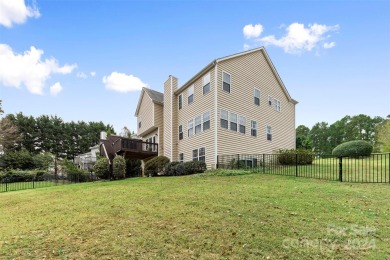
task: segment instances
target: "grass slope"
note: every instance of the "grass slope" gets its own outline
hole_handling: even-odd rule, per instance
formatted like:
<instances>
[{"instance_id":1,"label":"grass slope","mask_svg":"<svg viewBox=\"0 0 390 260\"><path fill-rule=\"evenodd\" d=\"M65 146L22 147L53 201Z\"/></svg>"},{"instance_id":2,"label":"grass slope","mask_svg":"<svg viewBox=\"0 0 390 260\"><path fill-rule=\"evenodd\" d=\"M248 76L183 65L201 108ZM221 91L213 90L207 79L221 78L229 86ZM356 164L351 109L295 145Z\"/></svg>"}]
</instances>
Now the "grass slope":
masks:
<instances>
[{"instance_id":1,"label":"grass slope","mask_svg":"<svg viewBox=\"0 0 390 260\"><path fill-rule=\"evenodd\" d=\"M295 259L299 258L380 259L390 258L390 204L388 197L390 186L386 184L351 184L281 176L253 174L240 176L193 176L165 178L141 178L112 182L79 184L4 193L0 194L0 259L48 258L65 259L88 258L108 259L123 258L192 258L209 259L240 258Z\"/></svg>"}]
</instances>

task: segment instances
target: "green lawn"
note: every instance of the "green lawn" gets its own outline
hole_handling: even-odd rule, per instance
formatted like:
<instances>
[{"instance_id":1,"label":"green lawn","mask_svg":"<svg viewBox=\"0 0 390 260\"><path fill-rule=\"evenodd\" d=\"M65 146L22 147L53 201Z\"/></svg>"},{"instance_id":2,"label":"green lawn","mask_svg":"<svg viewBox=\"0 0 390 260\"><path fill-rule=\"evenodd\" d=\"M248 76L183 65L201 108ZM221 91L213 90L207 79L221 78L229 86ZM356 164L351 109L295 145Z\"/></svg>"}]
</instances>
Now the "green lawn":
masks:
<instances>
[{"instance_id":1,"label":"green lawn","mask_svg":"<svg viewBox=\"0 0 390 260\"><path fill-rule=\"evenodd\" d=\"M69 259L87 258L91 259L144 258L213 259L309 259L329 258L350 259L390 259L390 217L389 184L363 184L343 183L311 179L258 174L235 176L210 176L206 175L196 176L127 179L122 181L77 184L5 193L0 193L0 259L40 259L44 258Z\"/></svg>"}]
</instances>

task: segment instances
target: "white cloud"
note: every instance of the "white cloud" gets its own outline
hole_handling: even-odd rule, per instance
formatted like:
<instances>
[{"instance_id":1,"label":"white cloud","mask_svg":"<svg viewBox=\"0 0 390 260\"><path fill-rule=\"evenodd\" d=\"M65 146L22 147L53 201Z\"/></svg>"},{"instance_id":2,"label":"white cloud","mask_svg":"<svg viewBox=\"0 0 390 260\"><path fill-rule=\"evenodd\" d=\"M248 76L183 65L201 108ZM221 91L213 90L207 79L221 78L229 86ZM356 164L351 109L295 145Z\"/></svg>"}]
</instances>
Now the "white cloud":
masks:
<instances>
[{"instance_id":1,"label":"white cloud","mask_svg":"<svg viewBox=\"0 0 390 260\"><path fill-rule=\"evenodd\" d=\"M79 72L75 75L79 78L87 79L85 78L89 77L83 72Z\"/></svg>"},{"instance_id":2,"label":"white cloud","mask_svg":"<svg viewBox=\"0 0 390 260\"><path fill-rule=\"evenodd\" d=\"M303 51L310 51L326 39L325 38L324 34L333 31L339 31L339 25L330 26L318 24L310 24L306 28L304 24L294 23L287 26L286 31L286 35L278 39L273 35L266 36L257 40L265 45L274 45L283 48L286 53L299 53ZM334 42L329 45L335 46ZM322 46L326 49L325 45Z\"/></svg>"},{"instance_id":3,"label":"white cloud","mask_svg":"<svg viewBox=\"0 0 390 260\"><path fill-rule=\"evenodd\" d=\"M42 95L45 83L48 78L50 78L51 74L70 74L77 66L76 64L70 65L59 66L57 60L53 58L42 60L43 50L38 49L33 46L28 50L21 54L14 53L11 47L5 44L0 44L0 82L6 86L15 87L19 88L21 85L25 85L30 93Z\"/></svg>"},{"instance_id":4,"label":"white cloud","mask_svg":"<svg viewBox=\"0 0 390 260\"><path fill-rule=\"evenodd\" d=\"M244 37L248 39L252 38L256 38L260 36L260 35L263 31L263 26L261 24L257 24L253 25L254 24L249 24L244 26L243 31Z\"/></svg>"},{"instance_id":5,"label":"white cloud","mask_svg":"<svg viewBox=\"0 0 390 260\"><path fill-rule=\"evenodd\" d=\"M147 84L143 83L140 79L132 75L127 75L123 73L113 72L108 76L104 76L102 80L105 85L106 89L112 90L120 92L127 92L141 90L143 86L144 87L147 87Z\"/></svg>"},{"instance_id":6,"label":"white cloud","mask_svg":"<svg viewBox=\"0 0 390 260\"><path fill-rule=\"evenodd\" d=\"M336 45L335 42L331 42L329 43L327 42L323 44L323 47L326 49L332 48Z\"/></svg>"},{"instance_id":7,"label":"white cloud","mask_svg":"<svg viewBox=\"0 0 390 260\"><path fill-rule=\"evenodd\" d=\"M249 50L251 46L248 44L244 44L243 47L244 51Z\"/></svg>"},{"instance_id":8,"label":"white cloud","mask_svg":"<svg viewBox=\"0 0 390 260\"><path fill-rule=\"evenodd\" d=\"M50 94L53 96L55 96L62 91L62 87L60 83L58 82L57 82L51 86L50 89Z\"/></svg>"},{"instance_id":9,"label":"white cloud","mask_svg":"<svg viewBox=\"0 0 390 260\"><path fill-rule=\"evenodd\" d=\"M91 71L93 72L90 72L90 74L92 77L96 76L96 72L95 71Z\"/></svg>"},{"instance_id":10,"label":"white cloud","mask_svg":"<svg viewBox=\"0 0 390 260\"><path fill-rule=\"evenodd\" d=\"M0 25L10 28L14 24L21 24L25 22L27 18L31 17L36 18L40 17L40 13L38 9L35 5L29 6L25 4L24 0L0 0Z\"/></svg>"}]
</instances>

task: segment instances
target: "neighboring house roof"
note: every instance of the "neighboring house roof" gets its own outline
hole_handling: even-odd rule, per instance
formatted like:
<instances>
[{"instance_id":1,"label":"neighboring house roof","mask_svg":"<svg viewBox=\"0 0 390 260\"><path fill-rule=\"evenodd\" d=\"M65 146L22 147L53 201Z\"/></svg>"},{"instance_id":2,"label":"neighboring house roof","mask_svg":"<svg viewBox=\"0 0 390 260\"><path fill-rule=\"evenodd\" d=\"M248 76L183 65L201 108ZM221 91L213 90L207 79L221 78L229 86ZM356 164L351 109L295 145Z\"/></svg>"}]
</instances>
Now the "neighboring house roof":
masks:
<instances>
[{"instance_id":1,"label":"neighboring house roof","mask_svg":"<svg viewBox=\"0 0 390 260\"><path fill-rule=\"evenodd\" d=\"M219 58L216 59L211 62L193 77L178 89L174 92L174 94L178 94L185 90L188 87L193 84L196 80L213 67L219 62L227 60L234 58L254 52L258 51L262 51L277 80L282 87L283 90L289 101L290 101L295 104L299 103L296 100L292 99L287 90L284 84L275 68L264 47L260 47L254 49L242 52L227 56Z\"/></svg>"},{"instance_id":2,"label":"neighboring house roof","mask_svg":"<svg viewBox=\"0 0 390 260\"><path fill-rule=\"evenodd\" d=\"M135 114L136 117L138 114L141 103L144 93L147 93L150 98L151 98L152 102L158 104L163 105L164 98L164 94L160 92L144 87L143 87L139 98L137 108Z\"/></svg>"}]
</instances>

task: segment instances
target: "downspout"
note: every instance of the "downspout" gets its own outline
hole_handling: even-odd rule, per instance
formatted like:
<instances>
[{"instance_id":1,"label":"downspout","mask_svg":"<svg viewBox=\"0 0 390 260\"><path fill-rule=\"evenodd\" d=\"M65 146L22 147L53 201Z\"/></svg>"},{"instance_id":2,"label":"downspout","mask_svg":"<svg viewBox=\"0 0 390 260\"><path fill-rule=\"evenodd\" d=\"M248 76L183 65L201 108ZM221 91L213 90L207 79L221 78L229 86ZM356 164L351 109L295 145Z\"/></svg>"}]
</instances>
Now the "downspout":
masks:
<instances>
[{"instance_id":1,"label":"downspout","mask_svg":"<svg viewBox=\"0 0 390 260\"><path fill-rule=\"evenodd\" d=\"M215 108L214 115L214 153L215 167L217 166L218 154L218 83L218 64L216 60L215 62L214 81L214 110Z\"/></svg>"}]
</instances>

